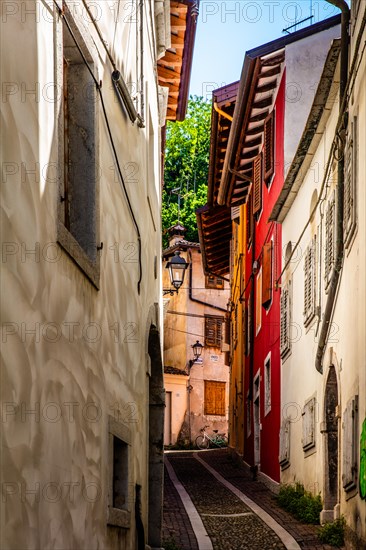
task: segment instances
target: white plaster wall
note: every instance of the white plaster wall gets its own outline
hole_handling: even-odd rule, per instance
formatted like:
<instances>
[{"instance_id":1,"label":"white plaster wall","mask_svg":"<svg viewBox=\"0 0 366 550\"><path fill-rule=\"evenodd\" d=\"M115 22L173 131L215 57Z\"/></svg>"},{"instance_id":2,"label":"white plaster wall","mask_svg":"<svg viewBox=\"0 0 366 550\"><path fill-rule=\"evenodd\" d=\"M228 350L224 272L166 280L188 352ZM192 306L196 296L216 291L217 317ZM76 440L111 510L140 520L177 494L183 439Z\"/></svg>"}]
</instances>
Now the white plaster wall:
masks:
<instances>
[{"instance_id":1,"label":"white plaster wall","mask_svg":"<svg viewBox=\"0 0 366 550\"><path fill-rule=\"evenodd\" d=\"M350 107L350 117L357 113L359 117L359 150L357 188L357 206L358 228L350 249L346 251L330 333L324 356L324 374L319 374L315 368L315 359L320 329L317 316L307 330L303 325L304 263L304 253L315 231L319 237L320 212L318 208L315 218L306 231L283 282L291 276L293 284L292 305L292 317L293 329L291 354L282 363L281 401L283 417L290 416L292 420L291 427L290 466L281 472L281 481L286 483L300 481L311 491L323 494L324 486L324 440L320 430L320 424L324 419L324 392L332 351L338 380L339 402L342 416L349 400L355 395L359 395L359 436L364 418L366 405L365 350L366 317L365 306L366 301L365 274L366 256L364 243L366 211L365 181L366 171L366 161L364 153L366 146L366 130L363 122L366 118L366 92L365 59L363 59L355 86L355 90ZM284 251L289 240L294 245L309 216L311 197L315 188L319 191L338 115L338 102L336 102L309 170L283 223L283 237ZM342 488L342 459L344 448L342 425L343 417L339 421L340 432L339 457L339 479L340 513L344 515L349 526L360 536L365 537L365 502L361 500L357 492L351 499ZM307 399L314 396L317 402L316 439L315 452L306 458L302 448L302 409ZM324 287L324 267L321 269L321 311L324 312L327 297ZM326 200L331 196L335 182L330 184ZM323 231L322 254L324 263L324 240L325 230L323 217ZM319 296L319 272L317 290Z\"/></svg>"},{"instance_id":2,"label":"white plaster wall","mask_svg":"<svg viewBox=\"0 0 366 550\"><path fill-rule=\"evenodd\" d=\"M340 26L336 26L322 32L295 42L286 46L286 95L284 153L284 176L286 177L301 137L317 88L323 68L332 40L340 37Z\"/></svg>"},{"instance_id":3,"label":"white plaster wall","mask_svg":"<svg viewBox=\"0 0 366 550\"><path fill-rule=\"evenodd\" d=\"M111 86L111 68L101 44L84 13L85 26L95 41L94 53L111 127L130 198L141 233L143 275L140 295L137 294L138 266L136 262L137 238L123 192L116 176L114 159L99 104L100 180L100 238L104 245L101 253L100 290L96 290L70 258L56 243L58 189L55 168L58 162L57 103L48 99L49 88L55 81L55 48L52 2L11 2L14 12L3 18L1 58L2 76L9 92L2 103L2 157L4 164L2 192L2 232L4 245L2 263L2 398L5 409L2 427L2 487L6 487L5 503L2 507L1 549L76 548L134 548L134 515L133 492L135 483L142 484L142 510L144 523L147 530L147 490L148 360L146 331L151 322L158 324L153 304L160 304L160 265L154 277L154 257L160 257L159 183L145 180L149 131L132 125L121 110ZM129 427L131 435L130 488L131 530L107 528L108 452L108 413ZM120 14L116 28L111 2L98 1L98 23L126 79L136 80L135 51L135 25ZM149 95L146 99L154 125L155 178L159 180L159 133L154 59L148 42L145 48L144 71L149 84ZM148 206L146 188L152 200L154 223ZM21 253L38 246L40 252L35 255ZM38 95L24 93L36 86L40 89ZM131 179L129 162L134 163L135 177ZM23 11L37 7L36 15ZM32 408L40 413L27 413ZM148 14L145 10L145 30ZM36 169L34 174L24 172Z\"/></svg>"}]
</instances>

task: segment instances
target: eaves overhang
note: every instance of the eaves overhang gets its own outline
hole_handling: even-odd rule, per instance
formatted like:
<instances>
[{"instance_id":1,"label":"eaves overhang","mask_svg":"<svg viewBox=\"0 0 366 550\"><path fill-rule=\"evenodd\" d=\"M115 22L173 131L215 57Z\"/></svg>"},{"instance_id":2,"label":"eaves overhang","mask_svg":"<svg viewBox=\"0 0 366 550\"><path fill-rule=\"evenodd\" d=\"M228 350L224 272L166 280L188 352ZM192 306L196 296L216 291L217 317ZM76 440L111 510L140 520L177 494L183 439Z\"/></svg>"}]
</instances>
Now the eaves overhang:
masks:
<instances>
[{"instance_id":1,"label":"eaves overhang","mask_svg":"<svg viewBox=\"0 0 366 550\"><path fill-rule=\"evenodd\" d=\"M245 56L235 108L222 173L217 200L218 204L224 206L238 206L246 202L251 183L253 161L260 151L263 140L264 124L265 119L273 107L277 91L280 84L285 62L285 49L287 45L339 24L342 16L338 15L270 42L247 52Z\"/></svg>"},{"instance_id":2,"label":"eaves overhang","mask_svg":"<svg viewBox=\"0 0 366 550\"><path fill-rule=\"evenodd\" d=\"M330 115L334 102L338 100L339 78L339 59L341 47L340 39L336 39L329 50L311 109L301 138L295 155L286 177L283 187L268 220L282 223L295 199L313 159L322 136L328 119Z\"/></svg>"},{"instance_id":3,"label":"eaves overhang","mask_svg":"<svg viewBox=\"0 0 366 550\"><path fill-rule=\"evenodd\" d=\"M213 91L212 96L212 104L211 125L209 166L208 181L208 191L207 200L209 205L213 206L217 204L217 197L225 158L228 142L239 86L239 81L238 81Z\"/></svg>"},{"instance_id":4,"label":"eaves overhang","mask_svg":"<svg viewBox=\"0 0 366 550\"><path fill-rule=\"evenodd\" d=\"M166 120L179 121L184 120L187 108L189 87L197 23L199 0L171 0L170 9L171 46L157 64L158 79L159 85L168 88L168 103Z\"/></svg>"},{"instance_id":5,"label":"eaves overhang","mask_svg":"<svg viewBox=\"0 0 366 550\"><path fill-rule=\"evenodd\" d=\"M205 274L214 274L220 276L224 276L229 273L230 267L230 243L232 236L232 230L231 209L226 207L212 207L205 205L196 211L197 224L202 255L202 263Z\"/></svg>"}]
</instances>

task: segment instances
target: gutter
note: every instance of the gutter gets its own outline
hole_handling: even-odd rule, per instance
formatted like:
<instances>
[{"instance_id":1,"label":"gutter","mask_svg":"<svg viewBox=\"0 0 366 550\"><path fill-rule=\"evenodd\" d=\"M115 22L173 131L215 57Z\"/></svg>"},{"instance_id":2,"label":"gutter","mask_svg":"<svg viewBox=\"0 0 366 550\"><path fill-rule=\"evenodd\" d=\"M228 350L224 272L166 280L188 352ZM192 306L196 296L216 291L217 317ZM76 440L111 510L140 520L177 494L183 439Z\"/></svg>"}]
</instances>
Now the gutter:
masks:
<instances>
[{"instance_id":1,"label":"gutter","mask_svg":"<svg viewBox=\"0 0 366 550\"><path fill-rule=\"evenodd\" d=\"M193 297L192 288L193 271L192 264L192 255L191 250L188 250L189 258L190 258L189 267L189 299L194 302L198 303L202 305L207 306L220 311L227 313L227 309L211 304Z\"/></svg>"},{"instance_id":2,"label":"gutter","mask_svg":"<svg viewBox=\"0 0 366 550\"><path fill-rule=\"evenodd\" d=\"M335 263L328 293L317 350L315 364L316 369L319 373L323 374L323 366L322 364L330 327L330 323L337 293L341 269L343 264L344 252L343 224L344 216L344 163L345 135L347 124L347 112L345 110L339 132L340 137L339 141L338 162L338 181L336 199L336 209L337 213L336 226L337 241L336 246L336 254ZM348 70L349 32L350 10L345 0L326 0L331 4L339 8L342 12L341 21L341 56L340 75L339 108L341 113L343 99L347 88Z\"/></svg>"}]
</instances>

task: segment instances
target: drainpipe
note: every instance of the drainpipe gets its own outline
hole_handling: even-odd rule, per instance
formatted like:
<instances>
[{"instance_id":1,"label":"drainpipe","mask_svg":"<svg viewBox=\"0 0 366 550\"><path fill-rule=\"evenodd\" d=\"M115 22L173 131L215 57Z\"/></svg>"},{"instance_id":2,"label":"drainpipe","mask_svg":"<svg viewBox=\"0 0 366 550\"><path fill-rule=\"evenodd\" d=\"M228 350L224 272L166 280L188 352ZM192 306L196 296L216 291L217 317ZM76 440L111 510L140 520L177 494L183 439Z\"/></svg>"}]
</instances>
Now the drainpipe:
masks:
<instances>
[{"instance_id":1,"label":"drainpipe","mask_svg":"<svg viewBox=\"0 0 366 550\"><path fill-rule=\"evenodd\" d=\"M340 130L338 172L338 182L336 196L336 205L337 213L336 226L337 238L335 263L329 289L319 340L316 356L315 366L317 371L322 374L323 372L323 367L322 363L330 327L330 323L335 302L344 255L343 227L344 211L344 163L345 135L347 124L347 113L346 110L343 116L343 123ZM345 0L326 0L331 4L339 8L342 12L341 23L341 51L339 105L341 110L344 96L347 84L348 74L349 25L350 17L350 10Z\"/></svg>"},{"instance_id":2,"label":"drainpipe","mask_svg":"<svg viewBox=\"0 0 366 550\"><path fill-rule=\"evenodd\" d=\"M188 252L190 260L189 265L189 299L194 302L198 303L202 305L210 307L223 312L227 313L227 309L211 304L193 297L192 288L192 282L193 278L192 271L193 271L192 266L192 254L190 249L189 248Z\"/></svg>"}]
</instances>

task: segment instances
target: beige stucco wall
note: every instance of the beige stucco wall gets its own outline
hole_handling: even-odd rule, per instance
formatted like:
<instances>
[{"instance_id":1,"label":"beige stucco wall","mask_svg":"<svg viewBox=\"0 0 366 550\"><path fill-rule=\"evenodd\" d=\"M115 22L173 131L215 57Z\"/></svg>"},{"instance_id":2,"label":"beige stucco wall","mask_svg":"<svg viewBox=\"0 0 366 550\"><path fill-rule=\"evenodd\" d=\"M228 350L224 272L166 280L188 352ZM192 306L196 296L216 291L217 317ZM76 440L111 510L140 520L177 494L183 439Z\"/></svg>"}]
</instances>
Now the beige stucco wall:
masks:
<instances>
[{"instance_id":1,"label":"beige stucco wall","mask_svg":"<svg viewBox=\"0 0 366 550\"><path fill-rule=\"evenodd\" d=\"M366 254L364 243L366 212L366 199L364 182L366 175L366 159L364 153L366 146L366 127L361 121L366 120L366 62L363 56L349 109L350 121L356 113L359 121L358 134L358 154L356 190L357 202L357 230L351 246L346 250L340 278L340 284L323 362L324 371L322 375L315 370L315 360L321 323L317 315L308 328L304 327L303 319L304 299L304 254L313 234L317 233L318 245L322 230L322 239L317 262L317 301L323 314L327 297L324 286L325 216L321 219L319 208L304 235L282 283L292 278L292 347L290 356L282 362L282 375L281 394L283 418L291 417L290 438L290 466L281 472L281 480L286 483L300 481L310 490L324 496L325 469L327 465L325 458L325 436L320 432L325 419L324 400L325 386L330 364L334 365L337 377L339 401L339 451L338 488L340 508L352 530L365 539L366 511L365 501L361 500L358 492L347 494L342 486L342 463L346 444L343 438L344 412L349 400L358 394L358 438L366 415L366 371L365 367L366 299L366 283L365 276ZM338 116L338 100L327 106L331 111L324 133L297 195L283 223L283 237L284 251L288 242L295 243L309 216L311 200L314 190L319 192ZM301 441L302 435L302 410L306 401L312 397L316 398L315 448L307 454L303 452ZM321 209L323 214L335 187L336 171ZM321 263L319 259L320 251L322 256Z\"/></svg>"},{"instance_id":2,"label":"beige stucco wall","mask_svg":"<svg viewBox=\"0 0 366 550\"><path fill-rule=\"evenodd\" d=\"M4 241L2 264L2 390L3 410L1 464L2 486L5 491L2 508L1 549L76 548L135 548L134 505L134 483L142 485L142 516L147 530L148 474L148 376L150 363L147 350L148 333L151 323L159 326L160 282L160 261L154 276L154 258L160 258L160 190L159 186L160 140L154 58L146 34L154 23L145 19L144 73L149 86L145 99L147 116L150 109L153 130L132 125L115 98L111 83L111 68L101 43L91 25L80 2L74 2L73 9L87 39L101 80L106 107L128 192L141 233L142 253L142 275L141 294L137 293L138 270L136 233L115 168L115 162L98 100L100 188L100 239L103 243L100 259L100 287L98 292L56 241L58 191L57 178L59 101L53 101L51 87L55 81L55 30L60 24L53 22L53 2L9 2L9 13L3 17L1 57L2 79L8 86L2 101L2 156L4 164L2 191L2 236ZM108 478L111 466L108 450L108 414L125 426L130 435L129 507L131 511L131 529L107 528ZM117 17L109 2L93 2L100 27L126 80L136 81L136 25L126 11ZM155 177L149 177L148 156L150 138L154 140ZM152 215L148 206L147 194L151 199ZM25 92L37 87L37 94ZM24 252L37 248L37 254ZM36 15L26 12L36 8Z\"/></svg>"},{"instance_id":3,"label":"beige stucco wall","mask_svg":"<svg viewBox=\"0 0 366 550\"><path fill-rule=\"evenodd\" d=\"M187 377L183 375L178 375L164 374L164 384L166 393L171 392L171 414L169 419L168 410L166 410L165 421L168 425L168 432L170 432L164 440L164 445L170 445L176 443L187 409Z\"/></svg>"},{"instance_id":4,"label":"beige stucco wall","mask_svg":"<svg viewBox=\"0 0 366 550\"><path fill-rule=\"evenodd\" d=\"M189 295L189 269L187 269L184 282L178 294L165 297L170 299L166 309L164 325L164 365L189 370L190 377L186 384L193 387L186 398L187 414L190 407L191 440L195 439L204 425L210 425L208 431L210 434L213 428L227 433L228 427L229 383L229 366L225 365L224 358L225 356L221 349L204 346L202 354L202 363L196 363L189 369L189 362L193 357L192 345L198 340L204 345L204 314L225 316L225 312L190 300ZM181 256L192 264L192 294L194 298L225 309L229 298L229 284L225 282L223 290L205 289L205 277L203 272L201 255L199 249L193 248L182 251ZM213 380L226 382L226 393L225 400L226 416L204 415L204 380ZM163 288L170 288L168 270L163 269ZM164 380L166 385L167 376L165 373ZM184 313L182 315L168 312ZM185 419L188 425L188 419L186 415ZM173 433L179 434L180 425L178 431ZM177 441L173 438L172 444Z\"/></svg>"}]
</instances>

